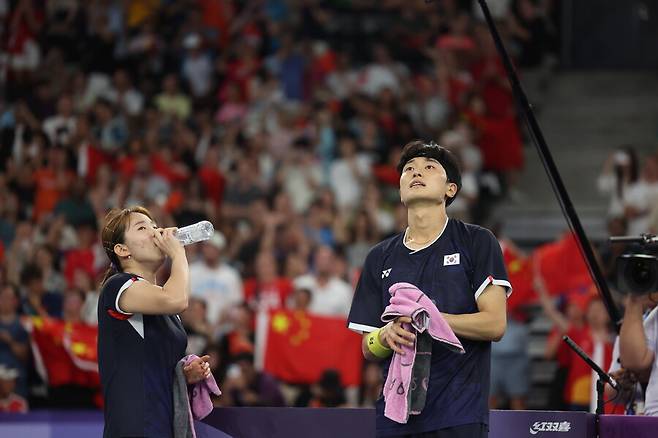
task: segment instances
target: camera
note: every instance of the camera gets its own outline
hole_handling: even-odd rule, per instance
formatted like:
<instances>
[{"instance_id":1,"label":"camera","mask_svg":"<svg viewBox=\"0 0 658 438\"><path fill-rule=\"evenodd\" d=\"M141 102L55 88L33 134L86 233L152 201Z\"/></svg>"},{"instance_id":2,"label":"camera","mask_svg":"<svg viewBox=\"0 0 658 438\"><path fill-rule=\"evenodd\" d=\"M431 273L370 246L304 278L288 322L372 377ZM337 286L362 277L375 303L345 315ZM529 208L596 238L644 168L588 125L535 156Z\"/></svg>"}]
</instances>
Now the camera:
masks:
<instances>
[{"instance_id":1,"label":"camera","mask_svg":"<svg viewBox=\"0 0 658 438\"><path fill-rule=\"evenodd\" d=\"M658 291L658 257L647 254L625 254L618 257L616 270L617 286L620 292L624 294L644 295L653 292Z\"/></svg>"},{"instance_id":2,"label":"camera","mask_svg":"<svg viewBox=\"0 0 658 438\"><path fill-rule=\"evenodd\" d=\"M632 251L619 256L616 262L616 285L620 293L625 294L643 295L658 291L658 257L656 254L656 244L658 244L658 236L649 234L642 234L639 236L614 236L609 238L610 243L616 243L633 244Z\"/></svg>"}]
</instances>

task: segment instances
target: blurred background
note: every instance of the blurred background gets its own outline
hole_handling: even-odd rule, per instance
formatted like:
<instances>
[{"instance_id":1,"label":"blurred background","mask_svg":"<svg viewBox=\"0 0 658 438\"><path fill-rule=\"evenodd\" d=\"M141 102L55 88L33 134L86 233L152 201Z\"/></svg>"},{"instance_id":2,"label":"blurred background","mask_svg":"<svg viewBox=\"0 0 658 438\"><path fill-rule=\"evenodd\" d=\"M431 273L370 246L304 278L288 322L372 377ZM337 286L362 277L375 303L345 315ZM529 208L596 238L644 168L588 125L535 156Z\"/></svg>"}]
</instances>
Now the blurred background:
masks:
<instances>
[{"instance_id":1,"label":"blurred background","mask_svg":"<svg viewBox=\"0 0 658 438\"><path fill-rule=\"evenodd\" d=\"M508 409L591 409L591 371L561 345L560 335L567 333L608 370L614 332L516 107L508 81L476 1L342 0L0 0L0 77L4 86L0 98L0 411L23 412L36 409L101 408L95 349L99 284L109 263L98 238L104 215L110 208L141 204L150 209L160 226L182 226L209 219L218 231L208 242L188 246L193 298L182 317L189 335L188 353L211 355L212 371L225 395L214 401L219 406L373 406L383 383L378 365L361 360L360 337L344 328L353 290L369 247L406 227L406 212L399 202L396 166L402 145L413 139L435 140L459 156L464 188L448 210L449 216L489 227L499 237L515 293L510 297L507 334L493 346L491 407ZM607 236L658 231L658 4L648 1L490 0L489 5L600 264L614 291L614 261L627 248L606 243Z\"/></svg>"}]
</instances>

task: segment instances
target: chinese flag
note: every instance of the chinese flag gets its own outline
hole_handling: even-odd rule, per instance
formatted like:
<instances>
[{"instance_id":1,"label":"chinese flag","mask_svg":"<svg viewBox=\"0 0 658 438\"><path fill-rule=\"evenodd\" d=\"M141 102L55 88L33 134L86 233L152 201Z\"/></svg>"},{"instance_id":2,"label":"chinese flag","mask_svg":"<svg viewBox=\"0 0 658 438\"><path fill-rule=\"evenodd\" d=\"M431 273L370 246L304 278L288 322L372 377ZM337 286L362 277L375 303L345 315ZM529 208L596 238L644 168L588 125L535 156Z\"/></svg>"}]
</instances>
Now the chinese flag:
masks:
<instances>
[{"instance_id":1,"label":"chinese flag","mask_svg":"<svg viewBox=\"0 0 658 438\"><path fill-rule=\"evenodd\" d=\"M63 343L65 349L73 363L75 365L74 376L75 383L85 386L92 387L100 386L100 380L98 372L98 363L97 344L98 330L97 326L90 325L82 323L67 323L64 330Z\"/></svg>"},{"instance_id":2,"label":"chinese flag","mask_svg":"<svg viewBox=\"0 0 658 438\"><path fill-rule=\"evenodd\" d=\"M32 317L27 319L26 324L31 334L31 342L37 369L50 386L73 384L90 387L97 387L100 383L98 374L96 341L97 337L97 327L79 323L67 323L61 320L49 318Z\"/></svg>"},{"instance_id":3,"label":"chinese flag","mask_svg":"<svg viewBox=\"0 0 658 438\"><path fill-rule=\"evenodd\" d=\"M355 386L360 384L362 363L361 336L346 328L345 319L312 315L305 312L284 310L263 311L259 316L256 339L259 361L265 371L286 382L308 384L318 381L323 371L327 369L334 369L340 372L342 384L346 386Z\"/></svg>"},{"instance_id":4,"label":"chinese flag","mask_svg":"<svg viewBox=\"0 0 658 438\"><path fill-rule=\"evenodd\" d=\"M573 290L586 288L592 284L592 279L585 261L580 252L576 238L573 233L567 233L559 240L542 246L535 250L533 256L539 265L539 269L548 290L550 294L555 295L566 293Z\"/></svg>"}]
</instances>

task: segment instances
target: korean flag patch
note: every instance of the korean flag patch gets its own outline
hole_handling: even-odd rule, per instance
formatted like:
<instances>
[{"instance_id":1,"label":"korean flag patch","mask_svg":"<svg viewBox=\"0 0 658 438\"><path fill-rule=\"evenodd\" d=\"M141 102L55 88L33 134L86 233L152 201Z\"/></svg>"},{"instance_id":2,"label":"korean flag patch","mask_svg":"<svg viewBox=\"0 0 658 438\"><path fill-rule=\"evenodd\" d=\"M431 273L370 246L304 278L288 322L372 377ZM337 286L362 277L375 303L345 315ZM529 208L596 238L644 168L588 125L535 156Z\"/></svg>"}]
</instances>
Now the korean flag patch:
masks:
<instances>
[{"instance_id":1,"label":"korean flag patch","mask_svg":"<svg viewBox=\"0 0 658 438\"><path fill-rule=\"evenodd\" d=\"M444 258L443 266L458 265L460 264L460 254L458 253L457 253L449 255L445 255Z\"/></svg>"}]
</instances>

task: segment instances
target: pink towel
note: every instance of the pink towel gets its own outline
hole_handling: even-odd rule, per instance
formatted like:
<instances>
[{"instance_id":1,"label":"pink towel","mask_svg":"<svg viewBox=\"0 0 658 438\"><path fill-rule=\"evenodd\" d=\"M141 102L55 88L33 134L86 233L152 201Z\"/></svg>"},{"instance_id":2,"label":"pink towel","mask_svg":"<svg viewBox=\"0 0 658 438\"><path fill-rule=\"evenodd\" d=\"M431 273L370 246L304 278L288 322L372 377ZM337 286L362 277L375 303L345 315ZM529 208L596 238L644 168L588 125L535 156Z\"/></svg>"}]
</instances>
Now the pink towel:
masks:
<instances>
[{"instance_id":1,"label":"pink towel","mask_svg":"<svg viewBox=\"0 0 658 438\"><path fill-rule=\"evenodd\" d=\"M195 420L200 420L206 417L213 409L213 405L210 394L221 395L221 392L212 374L210 376L203 380L194 384L190 389L188 386L188 398L190 402L191 414ZM193 354L187 356L182 359L184 368L195 359L199 357Z\"/></svg>"},{"instance_id":2,"label":"pink towel","mask_svg":"<svg viewBox=\"0 0 658 438\"><path fill-rule=\"evenodd\" d=\"M388 288L392 297L381 318L385 322L391 321L400 316L408 316L412 318L412 324L404 323L403 327L407 330L416 333L417 339L413 346L402 345L404 356L394 353L383 392L385 400L385 416L399 423L407 423L410 412L411 392L411 382L416 377L421 379L422 388L426 391L429 377L429 360L424 361L427 365L421 369L414 367L418 337L426 333L453 351L464 354L464 348L435 305L420 289L410 283L397 283ZM421 410L414 410L410 414L418 414ZM431 344L428 352L422 353L431 355ZM420 376L415 376L414 373L420 373ZM424 395L421 402L424 406Z\"/></svg>"}]
</instances>

